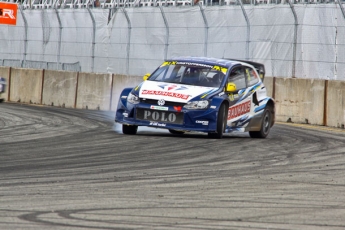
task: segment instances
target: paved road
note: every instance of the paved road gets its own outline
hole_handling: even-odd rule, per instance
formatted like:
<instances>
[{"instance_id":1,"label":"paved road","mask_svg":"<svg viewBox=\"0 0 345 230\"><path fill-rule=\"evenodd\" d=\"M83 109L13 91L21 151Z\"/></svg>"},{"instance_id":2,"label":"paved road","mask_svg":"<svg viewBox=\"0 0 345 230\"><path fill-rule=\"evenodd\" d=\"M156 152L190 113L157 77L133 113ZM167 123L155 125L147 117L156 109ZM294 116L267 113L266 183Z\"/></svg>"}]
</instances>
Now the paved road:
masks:
<instances>
[{"instance_id":1,"label":"paved road","mask_svg":"<svg viewBox=\"0 0 345 230\"><path fill-rule=\"evenodd\" d=\"M338 130L280 124L274 126L268 139L252 139L246 134L231 134L220 140L208 139L207 135L193 134L174 136L164 130L143 128L134 136L122 135L118 126L113 123L114 114L110 112L80 110L1 103L0 108L0 229L188 229L246 229L313 229L345 229L345 130Z\"/></svg>"}]
</instances>

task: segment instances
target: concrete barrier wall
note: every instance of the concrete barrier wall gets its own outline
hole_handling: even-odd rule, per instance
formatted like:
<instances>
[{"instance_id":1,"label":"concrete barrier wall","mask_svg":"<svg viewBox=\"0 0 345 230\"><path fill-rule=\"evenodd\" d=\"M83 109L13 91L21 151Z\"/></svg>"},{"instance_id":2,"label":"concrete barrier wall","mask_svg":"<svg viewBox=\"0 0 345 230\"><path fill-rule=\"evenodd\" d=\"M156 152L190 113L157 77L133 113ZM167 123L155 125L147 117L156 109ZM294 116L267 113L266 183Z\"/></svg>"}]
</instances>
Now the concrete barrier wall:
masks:
<instances>
[{"instance_id":1,"label":"concrete barrier wall","mask_svg":"<svg viewBox=\"0 0 345 230\"><path fill-rule=\"evenodd\" d=\"M119 98L120 95L123 89L129 87L134 87L141 83L143 80L143 76L134 76L118 75L114 75L113 86L112 103L111 110L114 111L116 110Z\"/></svg>"},{"instance_id":2,"label":"concrete barrier wall","mask_svg":"<svg viewBox=\"0 0 345 230\"><path fill-rule=\"evenodd\" d=\"M31 103L58 106L83 109L116 110L120 94L123 89L129 87L134 87L142 82L142 76L132 76L108 74L82 73L59 71L55 71L0 67L0 75L6 78L10 87L9 94L4 94L5 100L24 103ZM265 85L267 89L267 94L275 99L276 105L276 120L284 122L289 121L296 123L305 123L343 128L345 123L345 81L333 81L313 79L282 78L270 77L265 77Z\"/></svg>"},{"instance_id":3,"label":"concrete barrier wall","mask_svg":"<svg viewBox=\"0 0 345 230\"><path fill-rule=\"evenodd\" d=\"M10 71L10 67L0 67L0 77L5 78L7 83L6 88L4 93L0 95L0 99L4 99L6 102L8 99L8 93L9 81Z\"/></svg>"},{"instance_id":4,"label":"concrete barrier wall","mask_svg":"<svg viewBox=\"0 0 345 230\"><path fill-rule=\"evenodd\" d=\"M42 88L43 70L30 69L16 68L11 68L11 76L10 91L9 100L12 101L24 103L41 104L42 94Z\"/></svg>"},{"instance_id":5,"label":"concrete barrier wall","mask_svg":"<svg viewBox=\"0 0 345 230\"><path fill-rule=\"evenodd\" d=\"M326 117L326 125L329 126L333 127L344 128L345 122L345 81L328 81L327 86L328 84L327 91L327 96Z\"/></svg>"},{"instance_id":6,"label":"concrete barrier wall","mask_svg":"<svg viewBox=\"0 0 345 230\"><path fill-rule=\"evenodd\" d=\"M324 114L325 82L324 80L308 79L286 78L276 78L275 83L275 90L276 112L276 120L285 122L289 120L296 123L307 123L319 125L323 125L324 121Z\"/></svg>"},{"instance_id":7,"label":"concrete barrier wall","mask_svg":"<svg viewBox=\"0 0 345 230\"><path fill-rule=\"evenodd\" d=\"M44 105L59 106L64 107L75 108L75 101L77 86L77 79L78 73L76 72L61 71L45 70L44 75L43 89L42 96L42 104Z\"/></svg>"},{"instance_id":8,"label":"concrete barrier wall","mask_svg":"<svg viewBox=\"0 0 345 230\"><path fill-rule=\"evenodd\" d=\"M271 77L265 77L264 82L267 92L267 95L270 97L274 98L274 84L275 78Z\"/></svg>"},{"instance_id":9,"label":"concrete barrier wall","mask_svg":"<svg viewBox=\"0 0 345 230\"><path fill-rule=\"evenodd\" d=\"M83 73L79 73L78 82L76 101L76 108L83 109L93 109L106 110L110 110L111 97L112 87L112 74L105 74Z\"/></svg>"}]
</instances>

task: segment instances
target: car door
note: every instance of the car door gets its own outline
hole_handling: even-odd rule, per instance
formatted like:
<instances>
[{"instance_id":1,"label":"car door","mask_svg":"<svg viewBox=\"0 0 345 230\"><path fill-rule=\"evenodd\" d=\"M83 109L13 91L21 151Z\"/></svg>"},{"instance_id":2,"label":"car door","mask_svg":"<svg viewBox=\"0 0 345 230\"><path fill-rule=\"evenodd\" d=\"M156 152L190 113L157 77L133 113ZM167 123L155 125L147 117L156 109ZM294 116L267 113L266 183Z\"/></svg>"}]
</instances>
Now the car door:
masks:
<instances>
[{"instance_id":1,"label":"car door","mask_svg":"<svg viewBox=\"0 0 345 230\"><path fill-rule=\"evenodd\" d=\"M238 66L233 68L230 73L228 79L228 83L231 83L236 86L236 90L227 93L230 103L228 114L228 125L233 127L236 126L240 127L246 124L246 122L252 109L252 94L249 90L251 89L247 86L255 84L253 75L252 77L252 69L248 66Z\"/></svg>"}]
</instances>

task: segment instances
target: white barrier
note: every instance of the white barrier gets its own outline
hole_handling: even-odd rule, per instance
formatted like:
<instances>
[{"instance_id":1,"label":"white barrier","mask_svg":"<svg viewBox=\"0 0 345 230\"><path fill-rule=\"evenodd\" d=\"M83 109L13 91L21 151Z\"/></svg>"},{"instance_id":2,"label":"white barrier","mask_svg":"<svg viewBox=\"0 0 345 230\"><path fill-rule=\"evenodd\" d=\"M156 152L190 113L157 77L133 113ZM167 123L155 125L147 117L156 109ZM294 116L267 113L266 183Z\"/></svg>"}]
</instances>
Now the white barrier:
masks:
<instances>
[{"instance_id":1,"label":"white barrier","mask_svg":"<svg viewBox=\"0 0 345 230\"><path fill-rule=\"evenodd\" d=\"M134 87L142 82L142 76L132 76L108 74L81 73L57 71L49 71L15 68L0 68L0 74L7 75L9 91L4 99L15 102L40 104L85 109L95 109L110 111L115 111L117 107L119 96L122 90L127 87ZM268 95L274 98L276 102L276 120L284 122L306 123L310 124L344 128L345 120L345 81L332 81L326 80L266 77L265 82Z\"/></svg>"},{"instance_id":2,"label":"white barrier","mask_svg":"<svg viewBox=\"0 0 345 230\"><path fill-rule=\"evenodd\" d=\"M8 87L10 92L8 97L10 101L25 103L36 104L42 104L42 90L43 70L28 69L16 68L11 68L10 81Z\"/></svg>"},{"instance_id":3,"label":"white barrier","mask_svg":"<svg viewBox=\"0 0 345 230\"><path fill-rule=\"evenodd\" d=\"M78 73L76 72L59 71L45 70L44 75L43 87L42 98L42 105L48 105L66 107L75 108L75 101L77 85L77 79Z\"/></svg>"}]
</instances>

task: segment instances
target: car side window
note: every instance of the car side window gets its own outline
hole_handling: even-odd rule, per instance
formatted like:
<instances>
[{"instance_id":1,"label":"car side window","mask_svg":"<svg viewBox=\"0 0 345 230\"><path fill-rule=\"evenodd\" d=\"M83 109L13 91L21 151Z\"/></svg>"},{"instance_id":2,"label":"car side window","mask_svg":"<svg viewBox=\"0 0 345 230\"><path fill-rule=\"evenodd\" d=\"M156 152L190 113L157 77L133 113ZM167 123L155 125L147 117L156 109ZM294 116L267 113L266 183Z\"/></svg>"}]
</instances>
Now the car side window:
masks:
<instances>
[{"instance_id":1,"label":"car side window","mask_svg":"<svg viewBox=\"0 0 345 230\"><path fill-rule=\"evenodd\" d=\"M235 67L230 73L228 80L228 82L231 82L235 84L236 85L236 89L239 90L245 88L246 88L246 81L244 71L245 70L241 67Z\"/></svg>"},{"instance_id":2,"label":"car side window","mask_svg":"<svg viewBox=\"0 0 345 230\"><path fill-rule=\"evenodd\" d=\"M248 87L251 86L252 86L259 82L259 77L255 71L255 70L249 67L245 67L245 74L247 79L247 83Z\"/></svg>"}]
</instances>

